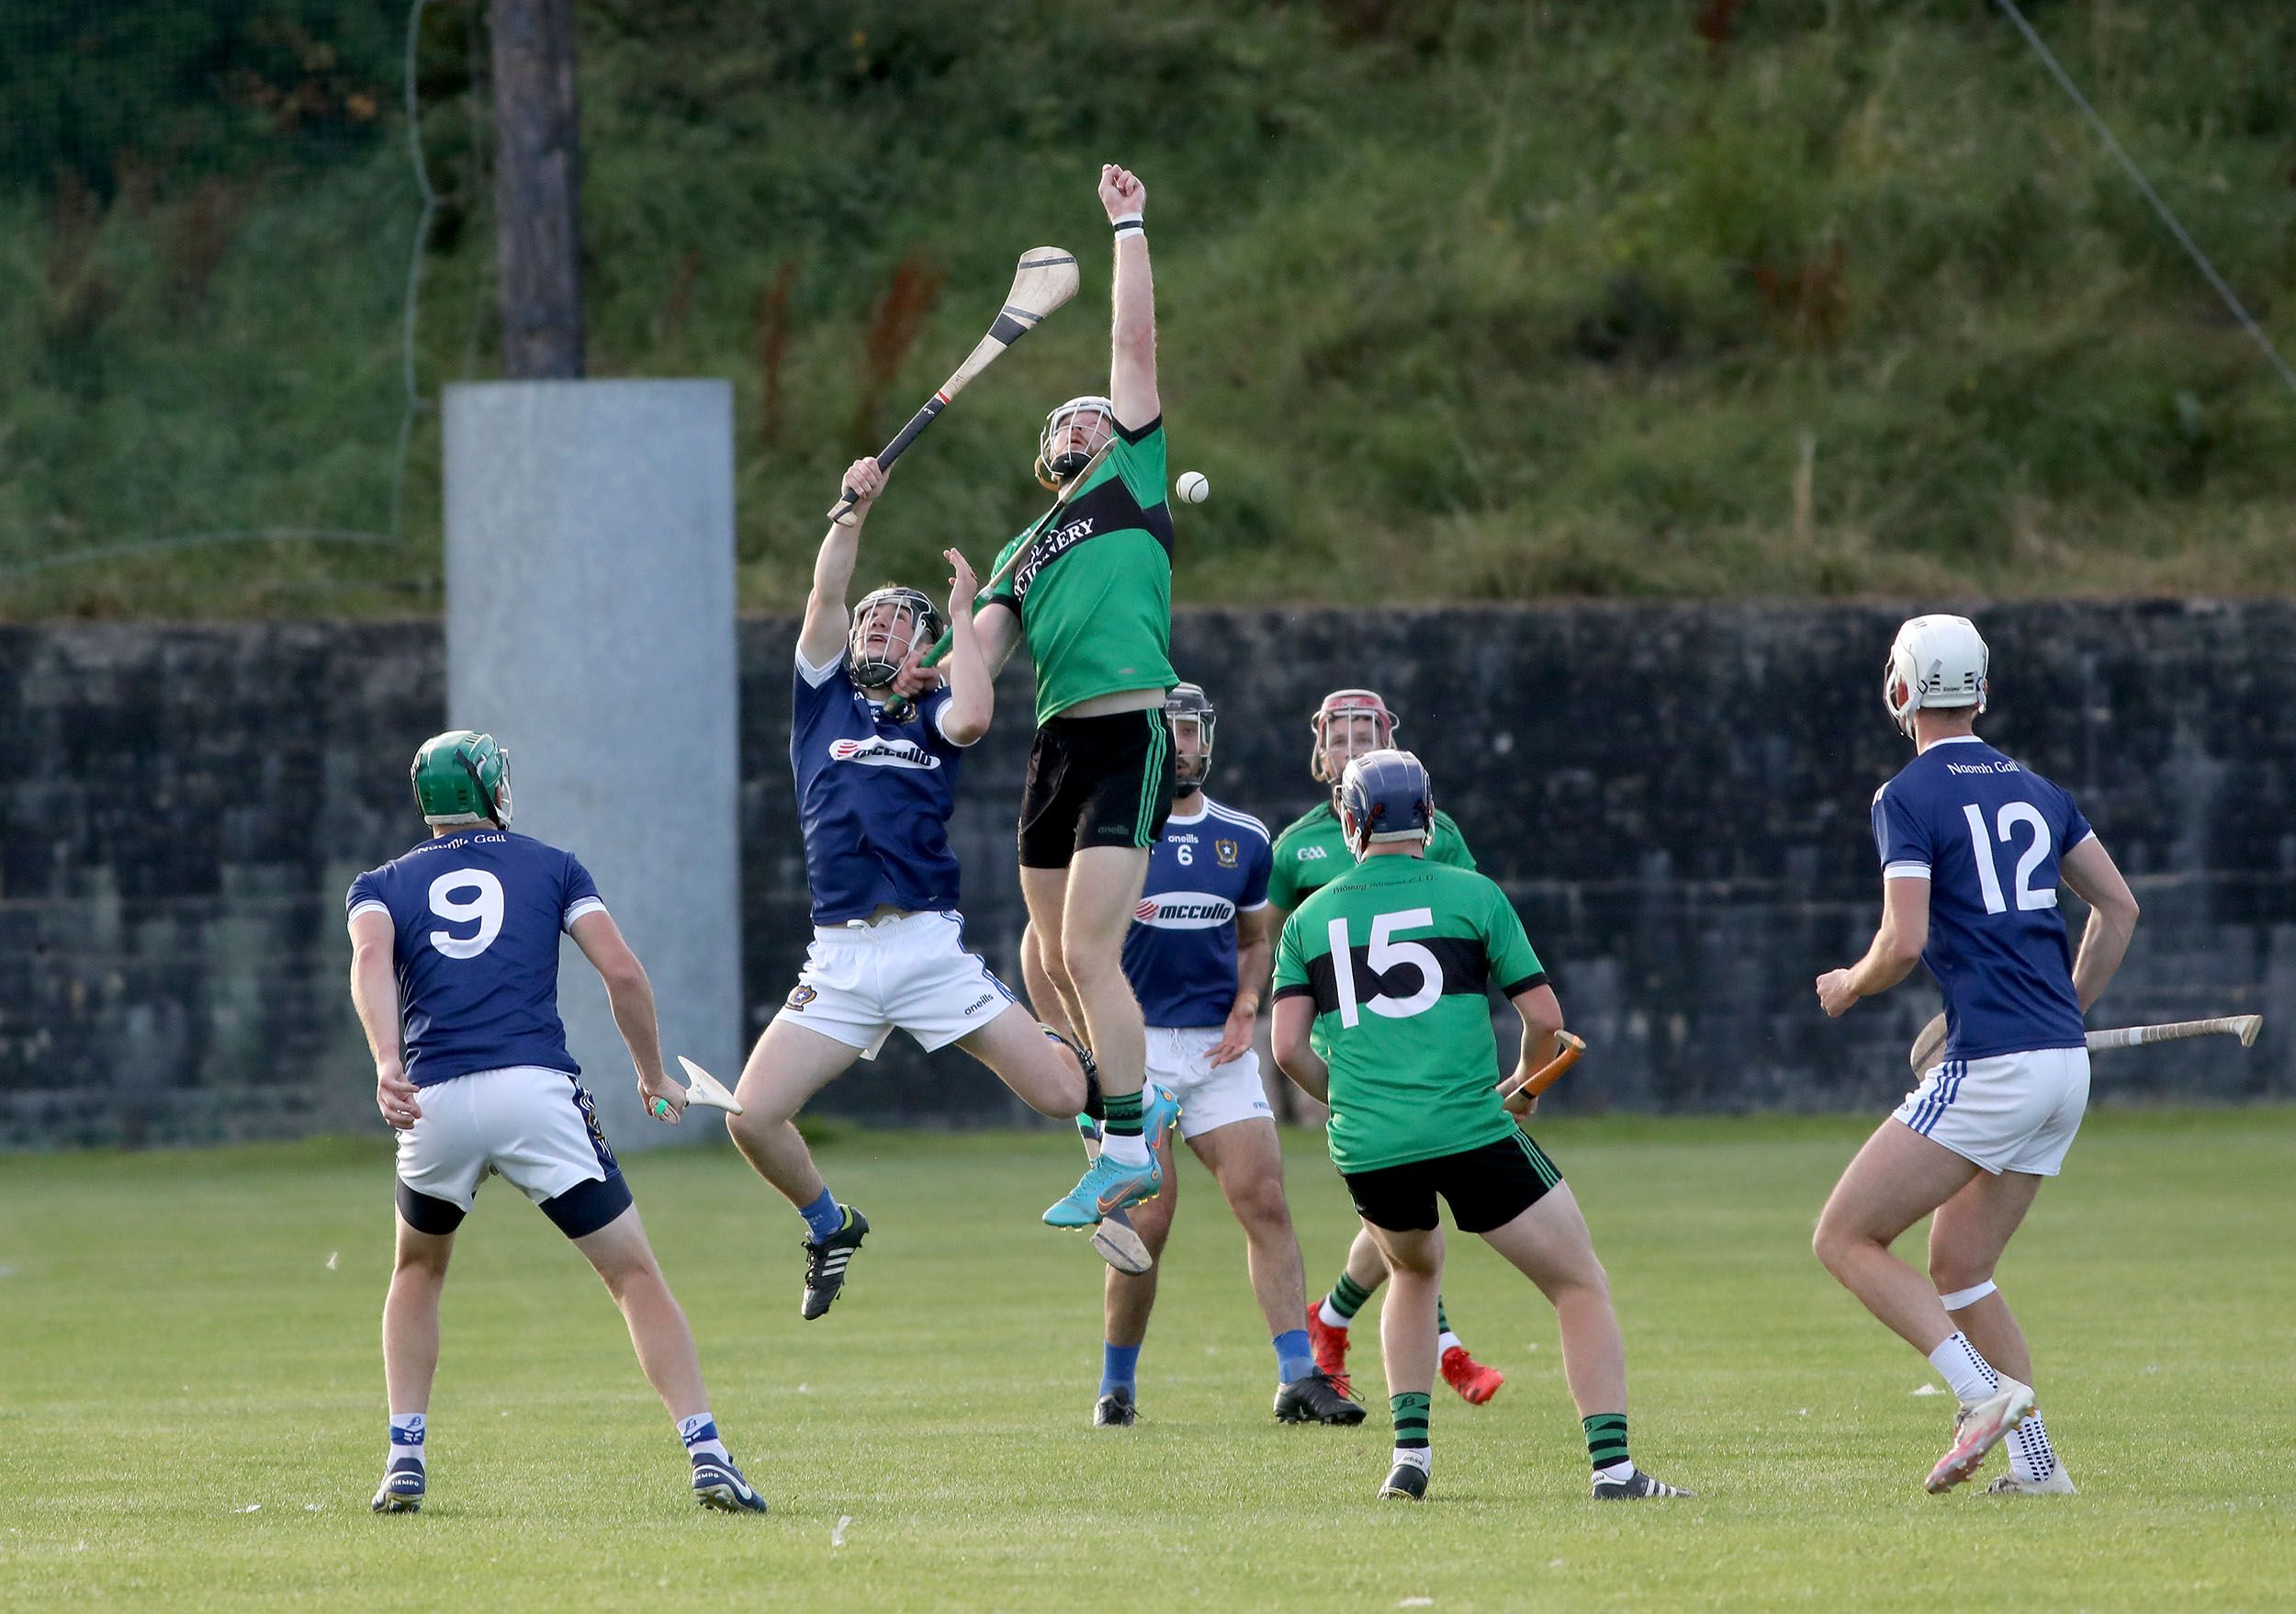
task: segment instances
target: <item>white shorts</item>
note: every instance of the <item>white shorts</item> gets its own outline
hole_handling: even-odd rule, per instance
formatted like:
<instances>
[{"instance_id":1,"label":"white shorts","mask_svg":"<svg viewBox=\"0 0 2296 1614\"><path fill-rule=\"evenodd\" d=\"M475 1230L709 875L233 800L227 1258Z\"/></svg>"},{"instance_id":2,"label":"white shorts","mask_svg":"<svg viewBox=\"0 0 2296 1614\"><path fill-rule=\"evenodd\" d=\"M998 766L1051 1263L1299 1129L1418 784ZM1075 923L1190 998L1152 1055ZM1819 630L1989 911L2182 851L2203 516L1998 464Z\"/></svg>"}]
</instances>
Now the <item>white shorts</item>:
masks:
<instances>
[{"instance_id":1,"label":"white shorts","mask_svg":"<svg viewBox=\"0 0 2296 1614\"><path fill-rule=\"evenodd\" d=\"M1182 1105L1177 1132L1186 1140L1234 1123L1255 1118L1274 1120L1261 1078L1256 1052L1248 1047L1240 1057L1213 1068L1208 1057L1222 1038L1222 1027L1151 1027L1146 1028L1146 1073L1148 1080L1171 1089Z\"/></svg>"},{"instance_id":2,"label":"white shorts","mask_svg":"<svg viewBox=\"0 0 2296 1614\"><path fill-rule=\"evenodd\" d=\"M863 1057L873 1058L895 1028L906 1032L928 1052L937 1050L992 1022L1018 999L977 955L964 949L962 915L947 911L925 911L889 918L873 925L816 926L800 977L774 1019L785 1019L861 1051Z\"/></svg>"},{"instance_id":3,"label":"white shorts","mask_svg":"<svg viewBox=\"0 0 2296 1614\"><path fill-rule=\"evenodd\" d=\"M397 1176L401 1186L421 1198L400 1197L401 1212L419 1231L445 1234L470 1210L478 1187L490 1168L548 1211L570 1236L582 1236L613 1219L629 1202L613 1155L598 1125L591 1099L573 1075L543 1067L517 1067L472 1073L419 1089L420 1119L398 1134ZM613 1193L580 1195L564 1206L547 1205L586 1184L611 1182ZM575 1230L567 1217L591 1224Z\"/></svg>"},{"instance_id":4,"label":"white shorts","mask_svg":"<svg viewBox=\"0 0 2296 1614\"><path fill-rule=\"evenodd\" d=\"M2033 1050L1972 1060L1947 1060L1928 1071L1895 1113L1896 1119L1992 1174L2011 1171L2044 1176L2058 1175L2083 1117L2089 1087L2089 1058L2086 1048Z\"/></svg>"}]
</instances>

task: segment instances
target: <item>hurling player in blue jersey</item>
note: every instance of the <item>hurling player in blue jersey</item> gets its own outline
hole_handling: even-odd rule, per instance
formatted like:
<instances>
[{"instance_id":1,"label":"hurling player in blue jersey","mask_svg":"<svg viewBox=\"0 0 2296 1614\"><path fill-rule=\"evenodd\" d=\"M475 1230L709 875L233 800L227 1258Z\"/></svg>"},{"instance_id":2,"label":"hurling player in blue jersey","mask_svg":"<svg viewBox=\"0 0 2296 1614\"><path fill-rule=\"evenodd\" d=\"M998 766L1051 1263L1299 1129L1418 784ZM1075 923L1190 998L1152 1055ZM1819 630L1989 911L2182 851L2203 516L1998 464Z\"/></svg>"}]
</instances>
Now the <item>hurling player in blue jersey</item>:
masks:
<instances>
[{"instance_id":1,"label":"hurling player in blue jersey","mask_svg":"<svg viewBox=\"0 0 2296 1614\"><path fill-rule=\"evenodd\" d=\"M822 542L794 660L791 748L815 931L799 981L753 1048L736 1091L745 1112L726 1118L729 1133L754 1168L796 1206L807 1227L802 1316L817 1319L835 1301L870 1224L830 1193L792 1119L814 1093L902 1029L930 1052L954 1043L990 1067L1025 1103L1060 1119L1099 1105L1079 1055L1045 1031L964 942L957 862L946 834L963 751L986 730L993 712L993 682L972 624L974 573L955 549L944 552L953 573L947 617L918 590L887 586L865 596L849 616L846 602L861 530L886 478L872 457L850 468L842 484L859 495L850 525L832 524ZM944 684L895 702L892 684L944 631L952 634Z\"/></svg>"},{"instance_id":2,"label":"hurling player in blue jersey","mask_svg":"<svg viewBox=\"0 0 2296 1614\"><path fill-rule=\"evenodd\" d=\"M663 1073L651 986L581 863L571 854L506 829L512 816L507 752L487 735L455 729L424 742L411 767L414 796L433 836L400 858L358 876L348 891L352 997L376 1066L377 1107L398 1134L397 1255L382 1325L391 1439L385 1480L371 1504L377 1512L415 1512L426 1494L425 1418L439 1351L439 1303L456 1233L486 1174L500 1174L535 1202L595 1267L623 1313L643 1369L680 1428L698 1502L722 1510L767 1510L726 1453L710 1412L691 1331L657 1263L636 1210L568 1052L557 1002L560 933L569 935L602 977L650 1112L673 1122L684 1107L684 1089Z\"/></svg>"},{"instance_id":3,"label":"hurling player in blue jersey","mask_svg":"<svg viewBox=\"0 0 2296 1614\"><path fill-rule=\"evenodd\" d=\"M1254 1031L1272 953L1267 891L1272 855L1266 825L1210 798L1204 790L1211 762L1217 712L1201 686L1182 682L1165 698L1176 766L1176 793L1123 947L1123 968L1144 1013L1148 1080L1180 1100L1177 1131L1210 1171L1246 1235L1249 1280L1271 1333L1277 1366L1275 1416L1285 1422L1360 1423L1367 1414L1317 1368L1304 1327L1304 1270L1284 1191L1281 1149L1254 1046ZM1136 1367L1158 1286L1154 1270L1137 1275L1112 1270L1106 1278L1103 1368L1094 1425L1123 1428L1136 1421ZM1131 1224L1153 1257L1161 1255L1176 1206L1168 1134L1158 1140L1165 1192L1131 1213ZM1057 1016L1060 1001L1030 930L1024 937L1024 969L1032 999Z\"/></svg>"},{"instance_id":4,"label":"hurling player in blue jersey","mask_svg":"<svg viewBox=\"0 0 2296 1614\"><path fill-rule=\"evenodd\" d=\"M2120 967L2137 918L2137 904L2110 855L2065 792L1988 745L1973 731L1986 705L1988 652L1974 624L1956 615L1913 617L1900 627L1885 667L1884 696L1895 723L1918 746L1917 757L1874 796L1872 818L1884 878L1884 916L1873 944L1858 964L1817 977L1820 1006L1835 1017L1926 964L1943 994L1948 1033L1941 1057L1846 1169L1823 1211L1813 1243L1820 1261L1881 1320L1930 1359L1960 1399L1953 1439L1925 1484L1939 1493L1966 1479L2006 1436L2012 1466L1990 1489L2007 1495L2073 1492L2034 1406L2032 1359L2018 1322L1993 1280L1997 1264L2046 1177L2057 1175L2081 1121L2090 1081L2083 1017ZM1927 1280L1890 1253L1893 1240L1931 1211ZM2057 905L2061 883L2091 909L2077 957Z\"/></svg>"}]
</instances>

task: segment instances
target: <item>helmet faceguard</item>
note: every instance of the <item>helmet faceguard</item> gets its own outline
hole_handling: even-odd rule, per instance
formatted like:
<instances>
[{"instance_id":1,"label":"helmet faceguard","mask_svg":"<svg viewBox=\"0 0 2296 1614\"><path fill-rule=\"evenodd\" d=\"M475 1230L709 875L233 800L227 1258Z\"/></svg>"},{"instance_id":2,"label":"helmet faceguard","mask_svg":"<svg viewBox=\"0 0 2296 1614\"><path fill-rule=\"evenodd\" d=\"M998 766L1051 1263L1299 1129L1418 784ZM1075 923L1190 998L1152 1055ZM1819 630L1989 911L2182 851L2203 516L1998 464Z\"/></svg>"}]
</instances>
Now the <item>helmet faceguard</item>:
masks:
<instances>
[{"instance_id":1,"label":"helmet faceguard","mask_svg":"<svg viewBox=\"0 0 2296 1614\"><path fill-rule=\"evenodd\" d=\"M1913 717L1918 711L1971 707L1979 715L1986 708L1989 650L1972 621L1953 615L1931 615L1908 619L1900 627L1885 660L1882 694L1892 720L1908 739L1917 738Z\"/></svg>"},{"instance_id":2,"label":"helmet faceguard","mask_svg":"<svg viewBox=\"0 0 2296 1614\"><path fill-rule=\"evenodd\" d=\"M436 828L490 823L505 830L512 818L508 751L488 734L456 729L433 737L419 749L411 769L411 780L419 808L427 823Z\"/></svg>"},{"instance_id":3,"label":"helmet faceguard","mask_svg":"<svg viewBox=\"0 0 2296 1614\"><path fill-rule=\"evenodd\" d=\"M1055 491L1086 467L1114 433L1113 402L1104 396L1081 396L1068 401L1049 412L1041 433L1034 471L1038 480L1048 490Z\"/></svg>"},{"instance_id":4,"label":"helmet faceguard","mask_svg":"<svg viewBox=\"0 0 2296 1614\"><path fill-rule=\"evenodd\" d=\"M1344 838L1359 862L1371 845L1390 842L1424 843L1431 839L1435 819L1431 783L1423 763L1410 751L1381 748L1350 760L1339 786L1339 810Z\"/></svg>"},{"instance_id":5,"label":"helmet faceguard","mask_svg":"<svg viewBox=\"0 0 2296 1614\"><path fill-rule=\"evenodd\" d=\"M940 612L929 596L916 589L890 585L869 593L857 604L851 614L846 670L850 682L863 691L888 686L913 651L937 643L946 626Z\"/></svg>"},{"instance_id":6,"label":"helmet faceguard","mask_svg":"<svg viewBox=\"0 0 2296 1614\"><path fill-rule=\"evenodd\" d=\"M1377 693L1364 689L1343 689L1327 694L1310 721L1315 738L1310 759L1310 774L1316 782L1337 785L1340 776L1331 769L1327 756L1327 739L1334 718L1340 723L1336 737L1345 749L1339 762L1341 773L1354 757L1391 747L1399 720ZM1363 732L1362 721L1369 718L1370 733Z\"/></svg>"},{"instance_id":7,"label":"helmet faceguard","mask_svg":"<svg viewBox=\"0 0 2296 1614\"><path fill-rule=\"evenodd\" d=\"M1168 693L1163 707L1176 735L1175 755L1179 758L1176 739L1183 724L1194 725L1198 739L1198 753L1193 762L1182 758L1176 762L1176 784L1181 791L1202 789L1208 779L1213 751L1216 709L1200 685L1182 682Z\"/></svg>"}]
</instances>

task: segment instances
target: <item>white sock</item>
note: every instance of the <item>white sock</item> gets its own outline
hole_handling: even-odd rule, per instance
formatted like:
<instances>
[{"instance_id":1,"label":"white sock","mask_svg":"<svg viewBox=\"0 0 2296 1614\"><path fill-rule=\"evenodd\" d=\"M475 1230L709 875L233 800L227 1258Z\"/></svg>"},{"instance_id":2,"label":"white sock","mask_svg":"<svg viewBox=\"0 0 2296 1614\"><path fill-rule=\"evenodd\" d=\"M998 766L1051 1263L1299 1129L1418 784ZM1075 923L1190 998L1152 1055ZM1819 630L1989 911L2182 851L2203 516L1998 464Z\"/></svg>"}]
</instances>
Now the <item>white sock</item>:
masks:
<instances>
[{"instance_id":1,"label":"white sock","mask_svg":"<svg viewBox=\"0 0 2296 1614\"><path fill-rule=\"evenodd\" d=\"M1319 1305L1319 1315L1322 1324L1328 1327L1344 1332L1350 1327L1353 1318L1341 1315L1334 1307L1327 1293Z\"/></svg>"},{"instance_id":2,"label":"white sock","mask_svg":"<svg viewBox=\"0 0 2296 1614\"><path fill-rule=\"evenodd\" d=\"M2050 1443L2040 1414L2036 1410L2026 1417L2010 1434L2009 1441L2012 1471L2019 1480L2036 1483L2046 1480L2057 1466L2057 1461Z\"/></svg>"},{"instance_id":3,"label":"white sock","mask_svg":"<svg viewBox=\"0 0 2296 1614\"><path fill-rule=\"evenodd\" d=\"M424 1413L393 1414L389 1416L389 1443L387 1454L387 1463L410 1457L419 1463L426 1463L424 1446L426 1431L426 1416Z\"/></svg>"},{"instance_id":4,"label":"white sock","mask_svg":"<svg viewBox=\"0 0 2296 1614\"><path fill-rule=\"evenodd\" d=\"M1930 1363L1941 1375L1962 1403L1970 1404L1984 1400L1998 1388L1998 1375L1962 1332L1956 1331L1928 1356Z\"/></svg>"},{"instance_id":5,"label":"white sock","mask_svg":"<svg viewBox=\"0 0 2296 1614\"><path fill-rule=\"evenodd\" d=\"M1424 1447L1408 1448L1397 1447L1393 1449L1391 1466L1412 1466L1425 1473L1431 1473L1431 1449Z\"/></svg>"},{"instance_id":6,"label":"white sock","mask_svg":"<svg viewBox=\"0 0 2296 1614\"><path fill-rule=\"evenodd\" d=\"M690 1457L709 1457L729 1460L729 1454L719 1437L711 1414L705 1409L701 1413L679 1421L680 1435Z\"/></svg>"},{"instance_id":7,"label":"white sock","mask_svg":"<svg viewBox=\"0 0 2296 1614\"><path fill-rule=\"evenodd\" d=\"M1143 1135L1122 1136L1111 1134L1104 1134L1101 1146L1101 1157L1127 1166L1145 1167L1150 1157L1147 1145Z\"/></svg>"},{"instance_id":8,"label":"white sock","mask_svg":"<svg viewBox=\"0 0 2296 1614\"><path fill-rule=\"evenodd\" d=\"M1462 1347L1463 1342L1455 1332L1446 1330L1439 1334L1437 1342L1439 1358L1453 1349Z\"/></svg>"},{"instance_id":9,"label":"white sock","mask_svg":"<svg viewBox=\"0 0 2296 1614\"><path fill-rule=\"evenodd\" d=\"M1632 1477L1637 1466L1629 1460L1594 1470L1596 1476L1612 1481L1624 1481Z\"/></svg>"}]
</instances>

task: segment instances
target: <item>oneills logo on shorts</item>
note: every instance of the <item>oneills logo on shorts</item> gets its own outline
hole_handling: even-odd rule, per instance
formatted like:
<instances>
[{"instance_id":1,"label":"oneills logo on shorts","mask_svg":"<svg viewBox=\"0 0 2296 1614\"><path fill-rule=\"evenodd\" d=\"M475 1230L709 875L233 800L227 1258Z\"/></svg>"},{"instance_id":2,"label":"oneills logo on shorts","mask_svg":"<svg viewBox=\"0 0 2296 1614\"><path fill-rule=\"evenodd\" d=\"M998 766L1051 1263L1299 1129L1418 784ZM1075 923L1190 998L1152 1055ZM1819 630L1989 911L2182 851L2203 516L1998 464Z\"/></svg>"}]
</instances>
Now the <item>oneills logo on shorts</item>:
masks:
<instances>
[{"instance_id":1,"label":"oneills logo on shorts","mask_svg":"<svg viewBox=\"0 0 2296 1614\"><path fill-rule=\"evenodd\" d=\"M941 760L913 741L878 736L864 739L840 739L832 741L827 750L831 760L872 766L886 766L925 770L938 770Z\"/></svg>"}]
</instances>

